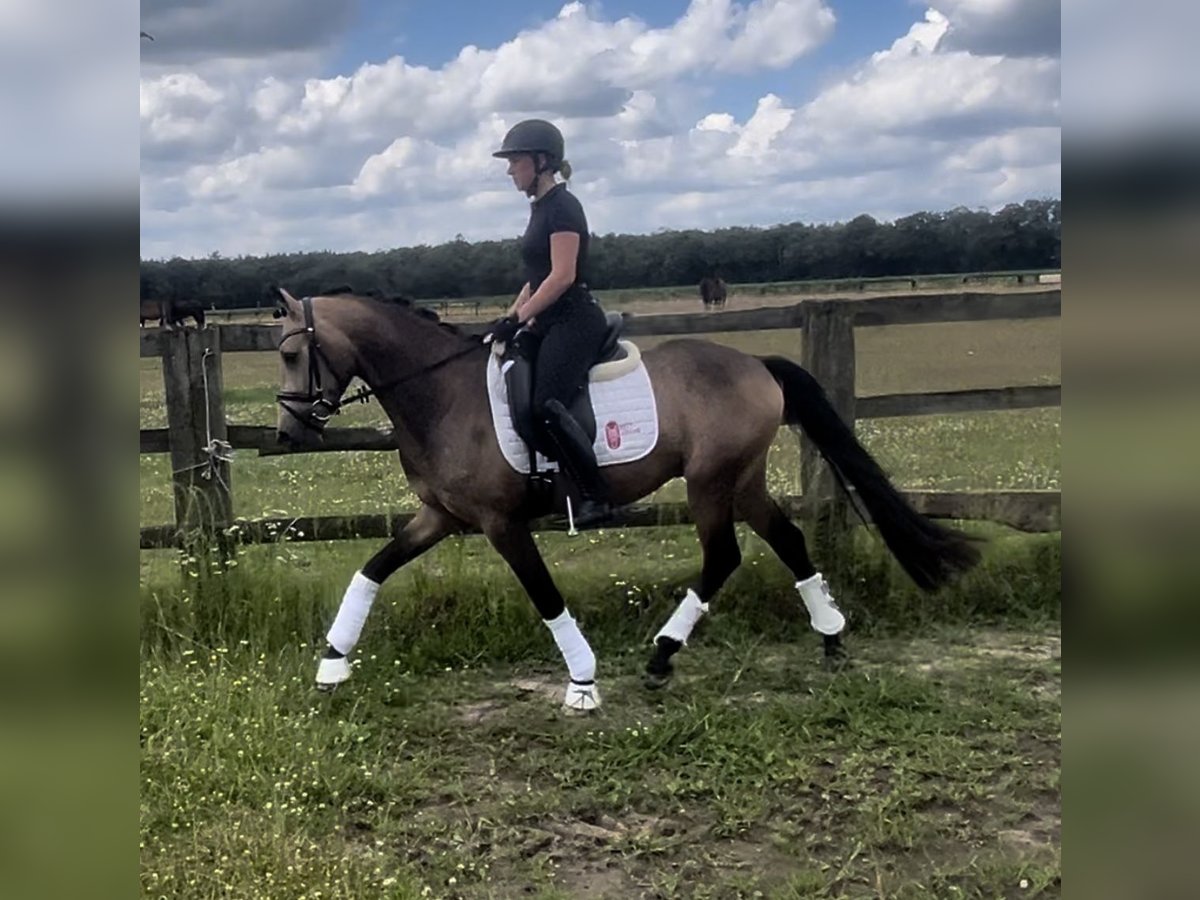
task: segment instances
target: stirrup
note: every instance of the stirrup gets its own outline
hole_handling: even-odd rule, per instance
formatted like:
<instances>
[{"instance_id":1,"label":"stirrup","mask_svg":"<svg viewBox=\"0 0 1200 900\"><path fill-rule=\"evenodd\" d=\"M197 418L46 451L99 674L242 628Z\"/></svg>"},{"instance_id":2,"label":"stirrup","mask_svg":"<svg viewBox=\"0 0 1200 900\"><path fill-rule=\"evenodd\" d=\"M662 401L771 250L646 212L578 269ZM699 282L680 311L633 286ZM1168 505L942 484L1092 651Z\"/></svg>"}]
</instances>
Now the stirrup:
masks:
<instances>
[{"instance_id":1,"label":"stirrup","mask_svg":"<svg viewBox=\"0 0 1200 900\"><path fill-rule=\"evenodd\" d=\"M593 682L583 684L570 680L567 685L563 705L567 709L579 712L593 711L601 706L601 699L597 684Z\"/></svg>"}]
</instances>

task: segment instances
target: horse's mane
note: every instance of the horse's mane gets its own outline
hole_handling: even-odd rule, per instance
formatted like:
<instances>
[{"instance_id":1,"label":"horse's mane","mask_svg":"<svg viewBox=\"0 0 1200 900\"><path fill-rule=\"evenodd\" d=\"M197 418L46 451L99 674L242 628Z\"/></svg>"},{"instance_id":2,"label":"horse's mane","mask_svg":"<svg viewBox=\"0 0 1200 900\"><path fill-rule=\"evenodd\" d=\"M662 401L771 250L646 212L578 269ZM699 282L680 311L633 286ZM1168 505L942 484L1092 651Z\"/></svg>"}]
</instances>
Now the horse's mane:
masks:
<instances>
[{"instance_id":1,"label":"horse's mane","mask_svg":"<svg viewBox=\"0 0 1200 900\"><path fill-rule=\"evenodd\" d=\"M463 336L461 330L455 325L442 321L439 316L434 310L419 304L412 298L402 295L388 296L376 289L365 291L359 291L348 285L342 284L326 290L321 291L320 296L350 296L371 299L405 309L420 317L428 320L449 332L458 336Z\"/></svg>"}]
</instances>

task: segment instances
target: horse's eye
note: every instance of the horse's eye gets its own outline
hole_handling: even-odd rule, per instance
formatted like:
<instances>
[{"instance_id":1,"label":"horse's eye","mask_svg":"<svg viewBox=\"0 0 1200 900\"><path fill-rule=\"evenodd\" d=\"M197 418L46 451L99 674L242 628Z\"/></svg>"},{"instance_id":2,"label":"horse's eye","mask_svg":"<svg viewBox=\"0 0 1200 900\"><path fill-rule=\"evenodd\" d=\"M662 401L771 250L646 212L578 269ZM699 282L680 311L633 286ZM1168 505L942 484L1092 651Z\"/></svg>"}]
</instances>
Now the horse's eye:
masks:
<instances>
[{"instance_id":1,"label":"horse's eye","mask_svg":"<svg viewBox=\"0 0 1200 900\"><path fill-rule=\"evenodd\" d=\"M298 351L281 351L282 357L285 363L290 363L295 362L298 358Z\"/></svg>"}]
</instances>

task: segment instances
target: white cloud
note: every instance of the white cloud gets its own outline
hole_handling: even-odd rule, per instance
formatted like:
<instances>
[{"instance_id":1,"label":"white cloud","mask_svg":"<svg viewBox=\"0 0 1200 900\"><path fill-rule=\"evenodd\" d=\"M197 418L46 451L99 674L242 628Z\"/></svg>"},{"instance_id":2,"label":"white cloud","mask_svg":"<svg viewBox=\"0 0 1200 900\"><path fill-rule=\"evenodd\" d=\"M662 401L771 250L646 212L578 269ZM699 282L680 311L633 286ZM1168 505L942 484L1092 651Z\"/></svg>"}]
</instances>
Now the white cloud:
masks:
<instances>
[{"instance_id":1,"label":"white cloud","mask_svg":"<svg viewBox=\"0 0 1200 900\"><path fill-rule=\"evenodd\" d=\"M777 95L769 94L759 100L755 112L740 131L739 139L730 151L730 155L745 157L764 157L770 150L772 141L788 127L796 111L786 107Z\"/></svg>"},{"instance_id":2,"label":"white cloud","mask_svg":"<svg viewBox=\"0 0 1200 900\"><path fill-rule=\"evenodd\" d=\"M947 155L943 164L946 170L977 173L1009 168L1038 167L1058 157L1061 152L1061 130L1053 127L1016 128L1006 133L985 137Z\"/></svg>"},{"instance_id":3,"label":"white cloud","mask_svg":"<svg viewBox=\"0 0 1200 900\"><path fill-rule=\"evenodd\" d=\"M241 113L235 98L228 92L208 82L198 74L186 71L168 74L154 79L142 81L140 87L140 108L143 158L205 159L232 148L238 139Z\"/></svg>"},{"instance_id":4,"label":"white cloud","mask_svg":"<svg viewBox=\"0 0 1200 900\"><path fill-rule=\"evenodd\" d=\"M804 101L787 67L827 39L835 25L833 13L820 0L693 0L676 22L656 29L633 17L605 21L598 8L569 2L553 20L523 30L493 49L468 46L439 68L416 65L399 56L339 76L299 78L277 71L196 66L151 70L142 85L144 252L148 255L302 249L366 249L448 239L458 232L470 239L513 236L522 230L527 207L491 154L512 122L529 114L551 117L563 128L575 174L571 187L584 201L593 228L601 233L850 217L864 211L881 217L960 204L1001 203L1059 190L1059 62L1056 54L975 52L989 34L1012 34L1025 9L1020 0L929 0L932 8L904 34ZM749 114L715 108L707 93L718 80L783 70L763 93Z\"/></svg>"},{"instance_id":5,"label":"white cloud","mask_svg":"<svg viewBox=\"0 0 1200 900\"><path fill-rule=\"evenodd\" d=\"M219 164L193 167L184 179L196 197L212 200L236 199L278 191L299 190L316 187L334 187L341 182L337 177L331 177L328 169L320 165L320 159L313 154L307 154L296 148L283 146L263 149Z\"/></svg>"},{"instance_id":6,"label":"white cloud","mask_svg":"<svg viewBox=\"0 0 1200 900\"><path fill-rule=\"evenodd\" d=\"M721 67L733 70L751 70L764 66L775 69L786 67L827 39L832 33L835 23L835 14L821 2L788 2L784 0L763 1L748 8L743 15L739 33L733 38L727 56L721 60Z\"/></svg>"},{"instance_id":7,"label":"white cloud","mask_svg":"<svg viewBox=\"0 0 1200 900\"><path fill-rule=\"evenodd\" d=\"M928 10L925 20L915 25L888 50L875 53L869 63L846 80L826 90L808 106L803 119L813 131L854 129L866 132L992 128L1024 122L1050 123L1058 121L1060 65L1057 59L979 56L963 51L942 51L939 47L950 25L946 17L934 10Z\"/></svg>"},{"instance_id":8,"label":"white cloud","mask_svg":"<svg viewBox=\"0 0 1200 900\"><path fill-rule=\"evenodd\" d=\"M696 130L716 132L727 134L735 133L738 129L733 116L728 113L710 113L702 118L696 125Z\"/></svg>"},{"instance_id":9,"label":"white cloud","mask_svg":"<svg viewBox=\"0 0 1200 900\"><path fill-rule=\"evenodd\" d=\"M292 104L298 102L301 92L299 86L289 84L272 76L265 77L254 92L250 104L257 117L266 123L280 119Z\"/></svg>"}]
</instances>

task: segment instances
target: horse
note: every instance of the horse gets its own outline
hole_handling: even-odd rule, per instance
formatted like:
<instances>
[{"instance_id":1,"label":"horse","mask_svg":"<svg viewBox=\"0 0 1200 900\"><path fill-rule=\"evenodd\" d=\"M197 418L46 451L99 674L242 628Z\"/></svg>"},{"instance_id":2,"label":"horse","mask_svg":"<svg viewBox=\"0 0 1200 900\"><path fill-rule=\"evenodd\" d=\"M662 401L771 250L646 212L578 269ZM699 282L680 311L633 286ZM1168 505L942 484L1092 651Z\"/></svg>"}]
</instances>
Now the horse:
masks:
<instances>
[{"instance_id":1,"label":"horse","mask_svg":"<svg viewBox=\"0 0 1200 900\"><path fill-rule=\"evenodd\" d=\"M139 326L144 327L146 321L157 319L160 327L168 325L181 327L190 316L195 322L197 327L203 327L205 319L204 308L200 302L192 300L177 300L141 299L140 304L140 317Z\"/></svg>"},{"instance_id":2,"label":"horse","mask_svg":"<svg viewBox=\"0 0 1200 900\"><path fill-rule=\"evenodd\" d=\"M160 327L163 323L164 314L163 316L162 303L156 299L140 299L139 327L144 327L147 320L158 320Z\"/></svg>"},{"instance_id":3,"label":"horse","mask_svg":"<svg viewBox=\"0 0 1200 900\"><path fill-rule=\"evenodd\" d=\"M724 307L727 295L726 283L718 276L706 276L699 282L699 290L703 305L705 309L719 309Z\"/></svg>"},{"instance_id":4,"label":"horse","mask_svg":"<svg viewBox=\"0 0 1200 900\"><path fill-rule=\"evenodd\" d=\"M581 711L600 706L593 653L568 610L533 540L530 520L554 513L555 498L540 492L501 455L484 382L491 348L408 300L341 292L297 299L280 287L272 286L283 327L277 439L293 449L310 449L321 442L326 425L342 404L344 391L354 376L365 382L393 424L400 463L421 505L410 521L353 576L327 637L328 647L317 666L317 688L329 691L350 677L348 656L357 642L380 583L452 533L480 531L511 568L560 647L570 675L563 704ZM644 673L647 687L662 687L672 678L673 660L741 560L734 524L739 516L769 545L796 578L795 587L813 629L823 636L825 662L836 666L848 658L840 636L846 621L809 555L804 535L767 492L767 454L779 427L798 426L856 493L892 554L919 587L932 591L973 566L981 559L974 538L924 517L913 509L842 420L811 373L782 356L757 357L707 340L679 339L660 344L641 355L652 388L659 426L658 441L643 459L604 468L613 501L622 506L647 496L671 478L683 477L702 556L699 574L655 639Z\"/></svg>"}]
</instances>

